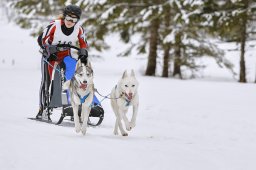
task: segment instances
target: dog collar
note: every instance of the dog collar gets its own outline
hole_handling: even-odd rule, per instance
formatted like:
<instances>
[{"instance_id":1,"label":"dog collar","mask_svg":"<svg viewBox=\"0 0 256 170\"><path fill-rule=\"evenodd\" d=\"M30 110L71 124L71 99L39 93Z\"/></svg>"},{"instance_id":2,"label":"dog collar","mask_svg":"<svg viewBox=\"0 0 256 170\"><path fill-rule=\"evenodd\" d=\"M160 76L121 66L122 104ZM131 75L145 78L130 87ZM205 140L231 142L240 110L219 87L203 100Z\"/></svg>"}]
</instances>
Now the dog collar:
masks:
<instances>
[{"instance_id":1,"label":"dog collar","mask_svg":"<svg viewBox=\"0 0 256 170\"><path fill-rule=\"evenodd\" d=\"M123 95L124 95L124 100L125 98L126 104L125 106L128 107L130 105L131 101L129 99L128 100L124 94L126 93L124 92L123 91L120 95L121 98ZM115 89L117 89L117 85L116 84Z\"/></svg>"},{"instance_id":2,"label":"dog collar","mask_svg":"<svg viewBox=\"0 0 256 170\"><path fill-rule=\"evenodd\" d=\"M88 97L90 95L90 91L88 94L83 97L81 97L78 93L78 96L80 99L81 104L85 102L85 101Z\"/></svg>"}]
</instances>

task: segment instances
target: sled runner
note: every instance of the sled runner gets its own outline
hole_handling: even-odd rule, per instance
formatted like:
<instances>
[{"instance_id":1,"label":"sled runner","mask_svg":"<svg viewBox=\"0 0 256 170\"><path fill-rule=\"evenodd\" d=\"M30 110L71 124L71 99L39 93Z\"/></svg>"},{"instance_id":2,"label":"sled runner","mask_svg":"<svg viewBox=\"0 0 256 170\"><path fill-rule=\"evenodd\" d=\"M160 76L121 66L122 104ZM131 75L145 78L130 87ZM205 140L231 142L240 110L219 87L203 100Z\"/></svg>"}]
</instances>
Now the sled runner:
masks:
<instances>
[{"instance_id":1,"label":"sled runner","mask_svg":"<svg viewBox=\"0 0 256 170\"><path fill-rule=\"evenodd\" d=\"M75 72L75 68L77 60L70 56L66 56L60 64L52 66L43 56L42 61L42 68L43 66L41 89L40 94L41 102L43 106L40 114L46 114L49 122L51 122L51 115L55 108L62 108L62 112L61 116L56 124L61 124L66 116L71 116L70 120L73 121L73 110L70 101L70 95L68 90L63 91L62 86L65 81L70 80L73 76ZM93 101L91 105L91 110L88 121L88 125L97 126L101 124L104 118L104 110L100 104L100 103L95 94ZM79 48L69 45L63 45L57 45L58 49L65 48L71 48L79 51ZM54 68L51 76L49 76L47 67L49 65ZM81 106L79 109L79 115L81 112ZM35 118L40 119L38 116Z\"/></svg>"}]
</instances>

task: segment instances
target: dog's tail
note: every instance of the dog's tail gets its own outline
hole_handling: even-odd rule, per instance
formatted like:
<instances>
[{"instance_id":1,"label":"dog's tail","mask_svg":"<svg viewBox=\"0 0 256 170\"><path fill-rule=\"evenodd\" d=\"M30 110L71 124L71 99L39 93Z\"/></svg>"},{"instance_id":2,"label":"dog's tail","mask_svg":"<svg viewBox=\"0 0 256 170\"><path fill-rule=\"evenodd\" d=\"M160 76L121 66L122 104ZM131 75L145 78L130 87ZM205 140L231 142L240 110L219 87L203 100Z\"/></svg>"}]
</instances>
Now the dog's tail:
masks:
<instances>
[{"instance_id":1,"label":"dog's tail","mask_svg":"<svg viewBox=\"0 0 256 170\"><path fill-rule=\"evenodd\" d=\"M62 89L65 90L69 89L71 81L72 80L67 80L69 81L64 82L62 86Z\"/></svg>"}]
</instances>

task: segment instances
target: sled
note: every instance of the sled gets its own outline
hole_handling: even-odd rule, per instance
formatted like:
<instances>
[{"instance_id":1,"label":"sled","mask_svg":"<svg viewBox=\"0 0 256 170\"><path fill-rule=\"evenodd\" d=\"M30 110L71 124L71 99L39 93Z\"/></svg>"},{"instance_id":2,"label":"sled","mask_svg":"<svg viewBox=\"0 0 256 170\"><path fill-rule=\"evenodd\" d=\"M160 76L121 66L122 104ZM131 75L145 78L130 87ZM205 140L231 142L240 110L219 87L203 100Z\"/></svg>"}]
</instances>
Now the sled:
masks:
<instances>
[{"instance_id":1,"label":"sled","mask_svg":"<svg viewBox=\"0 0 256 170\"><path fill-rule=\"evenodd\" d=\"M73 76L75 72L75 68L77 60L70 56L66 56L60 64L51 67L54 67L52 74L52 77L51 81L49 76L47 67L50 64L44 57L42 66L44 67L42 82L41 86L43 87L40 97L43 104L43 108L42 112L46 113L48 121L51 122L51 116L56 108L61 108L62 112L60 117L56 124L58 125L62 123L65 117L70 116L69 120L73 121L73 109L70 102L70 96L68 90L63 91L62 86L65 81L70 80ZM93 101L91 105L91 110L88 121L88 125L93 126L97 126L101 124L104 118L104 110L101 105L97 97L94 95ZM61 45L60 49L64 46L66 48L71 48L79 50L79 48L69 45ZM78 113L80 115L81 111L81 107L80 105Z\"/></svg>"}]
</instances>

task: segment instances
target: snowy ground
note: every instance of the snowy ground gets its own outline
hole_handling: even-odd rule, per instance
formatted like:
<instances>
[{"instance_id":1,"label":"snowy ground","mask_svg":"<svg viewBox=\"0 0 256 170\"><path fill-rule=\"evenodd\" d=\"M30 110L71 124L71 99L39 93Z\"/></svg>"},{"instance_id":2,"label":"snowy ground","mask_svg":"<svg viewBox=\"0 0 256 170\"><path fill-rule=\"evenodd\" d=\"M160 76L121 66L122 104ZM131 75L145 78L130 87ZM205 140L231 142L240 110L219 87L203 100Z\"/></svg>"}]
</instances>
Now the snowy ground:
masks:
<instances>
[{"instance_id":1,"label":"snowy ground","mask_svg":"<svg viewBox=\"0 0 256 170\"><path fill-rule=\"evenodd\" d=\"M102 103L105 110L105 118L101 126L96 128L89 128L86 136L74 133L74 128L52 125L28 120L27 117L35 117L38 107L38 94L40 79L40 57L35 39L29 37L27 31L21 30L12 25L0 25L1 35L0 75L1 79L0 92L0 102L1 106L0 119L0 167L4 170L33 170L58 169L62 170L81 169L100 170L104 169L117 170L167 170L171 169L176 170L255 170L256 166L255 160L256 154L256 118L255 114L256 88L255 84L240 84L225 74L215 67L210 68L212 72L211 77L215 77L215 81L207 79L182 81L170 78L166 79L141 76L145 61L137 58L115 58L111 52L103 53L103 59L92 60L95 73L95 85L101 93L108 94L120 77L125 68L134 68L137 74L139 82L140 106L137 125L131 132L128 137L113 136L114 118L108 99ZM54 121L60 116L57 112L53 117ZM222 72L224 76L217 80L216 79Z\"/></svg>"}]
</instances>

